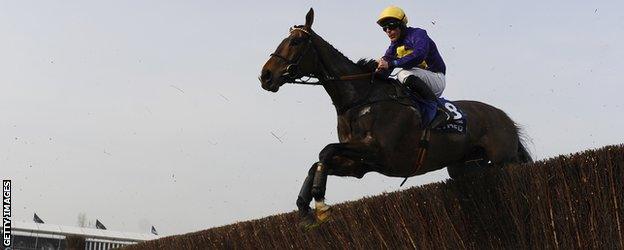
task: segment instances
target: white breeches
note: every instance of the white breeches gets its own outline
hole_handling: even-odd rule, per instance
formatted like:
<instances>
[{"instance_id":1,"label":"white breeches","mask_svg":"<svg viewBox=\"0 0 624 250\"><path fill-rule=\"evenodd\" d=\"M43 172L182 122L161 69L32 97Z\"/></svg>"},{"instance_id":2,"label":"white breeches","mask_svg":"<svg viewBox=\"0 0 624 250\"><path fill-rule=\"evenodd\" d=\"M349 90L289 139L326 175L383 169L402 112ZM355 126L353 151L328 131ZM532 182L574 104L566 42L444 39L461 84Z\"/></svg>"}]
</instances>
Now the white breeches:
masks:
<instances>
[{"instance_id":1,"label":"white breeches","mask_svg":"<svg viewBox=\"0 0 624 250\"><path fill-rule=\"evenodd\" d=\"M442 73L436 73L426 70L415 67L410 69L400 69L397 73L397 79L402 83L404 83L406 78L411 75L413 75L423 80L437 97L440 97L445 88L445 75Z\"/></svg>"}]
</instances>

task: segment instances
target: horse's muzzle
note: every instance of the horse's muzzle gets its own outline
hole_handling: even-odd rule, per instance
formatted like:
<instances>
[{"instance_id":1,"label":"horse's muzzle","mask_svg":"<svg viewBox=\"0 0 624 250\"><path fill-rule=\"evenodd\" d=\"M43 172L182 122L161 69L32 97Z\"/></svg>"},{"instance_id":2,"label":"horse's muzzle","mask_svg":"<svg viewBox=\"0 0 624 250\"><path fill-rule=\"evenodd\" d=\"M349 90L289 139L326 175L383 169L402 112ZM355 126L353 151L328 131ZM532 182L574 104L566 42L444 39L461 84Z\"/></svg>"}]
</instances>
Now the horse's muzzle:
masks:
<instances>
[{"instance_id":1,"label":"horse's muzzle","mask_svg":"<svg viewBox=\"0 0 624 250\"><path fill-rule=\"evenodd\" d=\"M281 84L280 83L280 77L275 78L270 70L264 69L266 70L262 70L261 76L258 78L260 79L262 88L268 91L275 92L277 92Z\"/></svg>"},{"instance_id":2,"label":"horse's muzzle","mask_svg":"<svg viewBox=\"0 0 624 250\"><path fill-rule=\"evenodd\" d=\"M265 84L266 83L271 81L272 77L271 71L269 70L263 70L261 74L260 79L261 83Z\"/></svg>"}]
</instances>

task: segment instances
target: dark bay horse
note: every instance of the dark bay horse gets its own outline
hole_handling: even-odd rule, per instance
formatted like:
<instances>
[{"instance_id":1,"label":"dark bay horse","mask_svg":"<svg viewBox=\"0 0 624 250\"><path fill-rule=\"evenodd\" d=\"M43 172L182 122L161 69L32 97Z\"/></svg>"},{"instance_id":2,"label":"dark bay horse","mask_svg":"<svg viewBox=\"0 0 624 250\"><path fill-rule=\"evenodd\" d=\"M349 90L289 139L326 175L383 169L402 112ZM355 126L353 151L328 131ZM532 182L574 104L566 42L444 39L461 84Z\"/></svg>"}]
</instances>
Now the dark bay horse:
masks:
<instances>
[{"instance_id":1,"label":"dark bay horse","mask_svg":"<svg viewBox=\"0 0 624 250\"><path fill-rule=\"evenodd\" d=\"M428 153L420 159L422 164L417 164L419 143L424 131L420 113L399 95L392 80L356 77L371 72L374 66L352 62L312 30L314 13L311 8L307 15L305 25L292 27L290 33L280 44L262 68L260 79L263 89L276 93L283 84L295 82L305 76L317 78L329 95L336 109L339 143L328 144L320 153L319 159L309 170L296 202L302 219L301 226L308 228L318 225L329 218L329 206L324 203L327 175L362 177L368 172L374 171L391 177L408 177L447 167L450 177L456 178L489 164L499 166L511 163L530 162L531 158L519 137L519 131L514 122L501 110L486 104L474 101L456 101L455 104L468 116L467 129L464 135L431 131L428 146ZM316 201L314 214L309 206L313 197ZM467 164L474 161L481 164Z\"/></svg>"}]
</instances>

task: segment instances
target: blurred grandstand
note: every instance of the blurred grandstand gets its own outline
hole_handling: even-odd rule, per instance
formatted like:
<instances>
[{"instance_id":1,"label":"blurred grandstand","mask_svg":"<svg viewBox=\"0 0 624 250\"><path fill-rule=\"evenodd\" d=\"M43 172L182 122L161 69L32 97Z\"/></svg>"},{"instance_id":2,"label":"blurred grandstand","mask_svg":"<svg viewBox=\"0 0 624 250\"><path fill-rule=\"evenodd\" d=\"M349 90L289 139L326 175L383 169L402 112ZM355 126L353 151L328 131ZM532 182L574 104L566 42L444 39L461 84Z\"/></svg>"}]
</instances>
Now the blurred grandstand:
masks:
<instances>
[{"instance_id":1,"label":"blurred grandstand","mask_svg":"<svg viewBox=\"0 0 624 250\"><path fill-rule=\"evenodd\" d=\"M159 238L159 235L149 234L144 234L106 230L90 228L34 223L27 223L14 221L12 224L12 247L9 249L17 250L38 249L67 249L67 244L66 237L71 236L78 236L85 238L85 250L104 250L111 249Z\"/></svg>"}]
</instances>

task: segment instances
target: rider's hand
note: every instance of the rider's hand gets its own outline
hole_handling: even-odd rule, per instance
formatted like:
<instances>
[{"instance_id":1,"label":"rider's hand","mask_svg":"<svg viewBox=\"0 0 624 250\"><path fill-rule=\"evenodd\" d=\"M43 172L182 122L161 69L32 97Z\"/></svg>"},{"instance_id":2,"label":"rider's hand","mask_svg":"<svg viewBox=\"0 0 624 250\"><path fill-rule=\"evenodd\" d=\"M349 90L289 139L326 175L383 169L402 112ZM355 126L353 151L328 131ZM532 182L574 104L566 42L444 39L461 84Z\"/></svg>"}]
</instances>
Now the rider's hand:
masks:
<instances>
[{"instance_id":1,"label":"rider's hand","mask_svg":"<svg viewBox=\"0 0 624 250\"><path fill-rule=\"evenodd\" d=\"M385 70L389 68L388 62L385 59L381 58L378 61L378 65L376 71L377 72L382 71L380 70Z\"/></svg>"}]
</instances>

